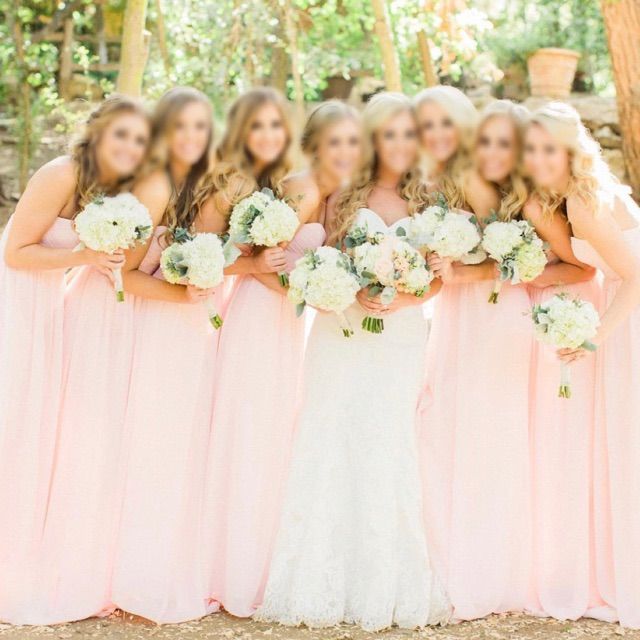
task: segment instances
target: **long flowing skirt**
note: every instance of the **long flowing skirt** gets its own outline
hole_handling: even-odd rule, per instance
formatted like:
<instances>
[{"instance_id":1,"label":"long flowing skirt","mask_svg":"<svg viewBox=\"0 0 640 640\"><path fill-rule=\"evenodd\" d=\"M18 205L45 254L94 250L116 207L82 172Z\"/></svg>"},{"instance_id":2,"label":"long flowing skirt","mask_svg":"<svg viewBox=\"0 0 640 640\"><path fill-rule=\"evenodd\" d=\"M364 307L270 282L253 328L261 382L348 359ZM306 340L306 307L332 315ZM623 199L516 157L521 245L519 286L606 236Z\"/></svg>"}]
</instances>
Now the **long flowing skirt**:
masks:
<instances>
[{"instance_id":1,"label":"long flowing skirt","mask_svg":"<svg viewBox=\"0 0 640 640\"><path fill-rule=\"evenodd\" d=\"M497 305L487 303L493 283L487 282L443 286L436 300L428 348L425 391L422 400L422 423L420 433L425 493L425 515L434 564L444 582L458 619L475 619L494 613L524 609L528 600L531 577L531 513L528 415L529 407L529 375L532 341L531 319L526 317L530 304L525 287L504 284Z\"/></svg>"},{"instance_id":2,"label":"long flowing skirt","mask_svg":"<svg viewBox=\"0 0 640 640\"><path fill-rule=\"evenodd\" d=\"M423 366L426 325L420 308L406 309L385 318L385 331L377 336L358 329L364 314L354 307L348 313L357 335L345 340L333 315L317 314L310 336L305 363L305 391L282 521L263 605L256 615L259 619L321 627L350 621L372 631L395 624L410 628L447 621L450 609L445 595L430 566L422 513L422 499L417 456L415 417Z\"/></svg>"}]
</instances>

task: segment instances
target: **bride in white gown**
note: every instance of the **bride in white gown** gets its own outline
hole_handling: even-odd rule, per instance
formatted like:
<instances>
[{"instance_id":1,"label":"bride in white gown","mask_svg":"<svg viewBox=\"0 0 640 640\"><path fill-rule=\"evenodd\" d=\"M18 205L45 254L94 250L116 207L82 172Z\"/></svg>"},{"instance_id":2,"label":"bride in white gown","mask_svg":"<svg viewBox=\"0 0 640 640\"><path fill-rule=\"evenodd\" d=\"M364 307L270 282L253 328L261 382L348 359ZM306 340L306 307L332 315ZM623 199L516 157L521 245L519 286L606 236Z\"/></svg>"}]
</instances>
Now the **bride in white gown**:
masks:
<instances>
[{"instance_id":1,"label":"bride in white gown","mask_svg":"<svg viewBox=\"0 0 640 640\"><path fill-rule=\"evenodd\" d=\"M264 598L255 618L292 625L331 626L341 622L355 623L370 631L395 625L411 628L447 622L450 614L448 599L430 565L424 528L415 427L416 406L424 370L424 356L427 331L419 299L403 293L387 308L361 291L359 302L346 312L356 334L345 340L333 315L318 313L309 340L305 366L305 391L281 524ZM419 175L415 121L409 101L403 95L386 93L375 96L363 112L366 142L372 146L360 176L329 211L327 223L332 245L353 225L367 225L370 230L395 234L426 202L428 195ZM379 336L359 329L364 316L373 312L384 317L384 331ZM432 283L431 296L440 283Z\"/></svg>"}]
</instances>

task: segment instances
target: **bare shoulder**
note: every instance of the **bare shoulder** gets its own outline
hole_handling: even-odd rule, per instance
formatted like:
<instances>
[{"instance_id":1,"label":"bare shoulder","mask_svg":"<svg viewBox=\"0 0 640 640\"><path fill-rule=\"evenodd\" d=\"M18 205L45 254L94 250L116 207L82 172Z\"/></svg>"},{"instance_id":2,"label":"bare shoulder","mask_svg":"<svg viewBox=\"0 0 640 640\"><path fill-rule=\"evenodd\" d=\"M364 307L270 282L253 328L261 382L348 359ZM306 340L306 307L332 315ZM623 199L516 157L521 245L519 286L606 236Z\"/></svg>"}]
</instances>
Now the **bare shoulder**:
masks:
<instances>
[{"instance_id":1,"label":"bare shoulder","mask_svg":"<svg viewBox=\"0 0 640 640\"><path fill-rule=\"evenodd\" d=\"M167 174L163 171L158 170L138 180L132 189L132 193L148 208L150 213L156 224L160 223L171 198L172 188Z\"/></svg>"},{"instance_id":2,"label":"bare shoulder","mask_svg":"<svg viewBox=\"0 0 640 640\"><path fill-rule=\"evenodd\" d=\"M307 206L315 206L319 205L321 198L320 190L316 182L308 172L302 172L290 175L284 182L284 186L285 194L295 202L304 200Z\"/></svg>"},{"instance_id":3,"label":"bare shoulder","mask_svg":"<svg viewBox=\"0 0 640 640\"><path fill-rule=\"evenodd\" d=\"M500 196L498 191L494 185L488 182L475 170L468 170L464 176L464 185L466 198L476 213L483 215L492 210L497 210L500 205Z\"/></svg>"},{"instance_id":4,"label":"bare shoulder","mask_svg":"<svg viewBox=\"0 0 640 640\"><path fill-rule=\"evenodd\" d=\"M531 196L526 202L523 207L523 216L528 220L534 224L538 223L542 221L542 207L538 199L535 196Z\"/></svg>"},{"instance_id":5,"label":"bare shoulder","mask_svg":"<svg viewBox=\"0 0 640 640\"><path fill-rule=\"evenodd\" d=\"M69 156L60 156L43 165L34 173L29 182L31 186L46 186L52 189L55 189L57 193L66 192L71 197L76 189L77 183L77 166L73 159Z\"/></svg>"}]
</instances>

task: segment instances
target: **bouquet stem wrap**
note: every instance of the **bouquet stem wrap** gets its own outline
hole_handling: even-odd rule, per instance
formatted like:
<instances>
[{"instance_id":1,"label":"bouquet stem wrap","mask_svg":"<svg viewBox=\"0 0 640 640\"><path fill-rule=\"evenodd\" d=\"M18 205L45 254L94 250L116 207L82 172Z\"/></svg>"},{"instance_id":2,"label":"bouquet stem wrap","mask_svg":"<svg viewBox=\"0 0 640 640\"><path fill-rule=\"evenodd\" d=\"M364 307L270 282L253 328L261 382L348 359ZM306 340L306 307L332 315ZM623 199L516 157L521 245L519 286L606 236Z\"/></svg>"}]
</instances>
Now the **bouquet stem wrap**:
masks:
<instances>
[{"instance_id":1,"label":"bouquet stem wrap","mask_svg":"<svg viewBox=\"0 0 640 640\"><path fill-rule=\"evenodd\" d=\"M287 288L289 287L289 277L288 272L284 271L278 273L279 282L282 287Z\"/></svg>"},{"instance_id":2,"label":"bouquet stem wrap","mask_svg":"<svg viewBox=\"0 0 640 640\"><path fill-rule=\"evenodd\" d=\"M223 323L223 319L219 314L213 298L213 296L209 296L204 302L207 312L209 320L212 326L217 330L222 327Z\"/></svg>"},{"instance_id":3,"label":"bouquet stem wrap","mask_svg":"<svg viewBox=\"0 0 640 640\"><path fill-rule=\"evenodd\" d=\"M339 312L335 315L337 315L342 332L344 337L352 337L354 334L353 328L352 328L350 323L346 316L343 312Z\"/></svg>"},{"instance_id":4,"label":"bouquet stem wrap","mask_svg":"<svg viewBox=\"0 0 640 640\"><path fill-rule=\"evenodd\" d=\"M114 279L114 286L116 297L117 302L124 302L125 298L124 293L122 270L119 267L112 270Z\"/></svg>"},{"instance_id":5,"label":"bouquet stem wrap","mask_svg":"<svg viewBox=\"0 0 640 640\"><path fill-rule=\"evenodd\" d=\"M499 294L502 287L502 280L496 279L491 293L487 301L492 304L498 304Z\"/></svg>"},{"instance_id":6,"label":"bouquet stem wrap","mask_svg":"<svg viewBox=\"0 0 640 640\"><path fill-rule=\"evenodd\" d=\"M570 366L566 363L561 363L561 379L559 389L558 397L563 398L571 398L570 373Z\"/></svg>"}]
</instances>

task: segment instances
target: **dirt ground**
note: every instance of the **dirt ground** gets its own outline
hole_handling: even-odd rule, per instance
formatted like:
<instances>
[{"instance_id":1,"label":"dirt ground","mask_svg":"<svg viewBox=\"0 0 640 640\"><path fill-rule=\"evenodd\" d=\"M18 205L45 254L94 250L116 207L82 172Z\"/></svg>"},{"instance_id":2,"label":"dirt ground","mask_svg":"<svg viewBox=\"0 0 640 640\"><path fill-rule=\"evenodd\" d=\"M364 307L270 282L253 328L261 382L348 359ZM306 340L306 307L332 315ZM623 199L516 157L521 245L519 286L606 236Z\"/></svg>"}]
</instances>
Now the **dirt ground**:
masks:
<instances>
[{"instance_id":1,"label":"dirt ground","mask_svg":"<svg viewBox=\"0 0 640 640\"><path fill-rule=\"evenodd\" d=\"M311 630L304 628L290 628L234 618L225 614L216 614L195 622L158 626L136 619L115 614L109 618L100 620L96 619L65 625L34 627L12 627L8 625L0 625L0 640L55 640L59 639L78 640L90 639L105 640L248 640L365 640L369 639L394 640L574 640L579 639L606 640L624 638L631 640L640 640L640 631L625 630L616 625L587 620L576 622L563 622L517 615L492 616L483 620L414 632L396 629L374 634L344 625L324 630Z\"/></svg>"}]
</instances>

